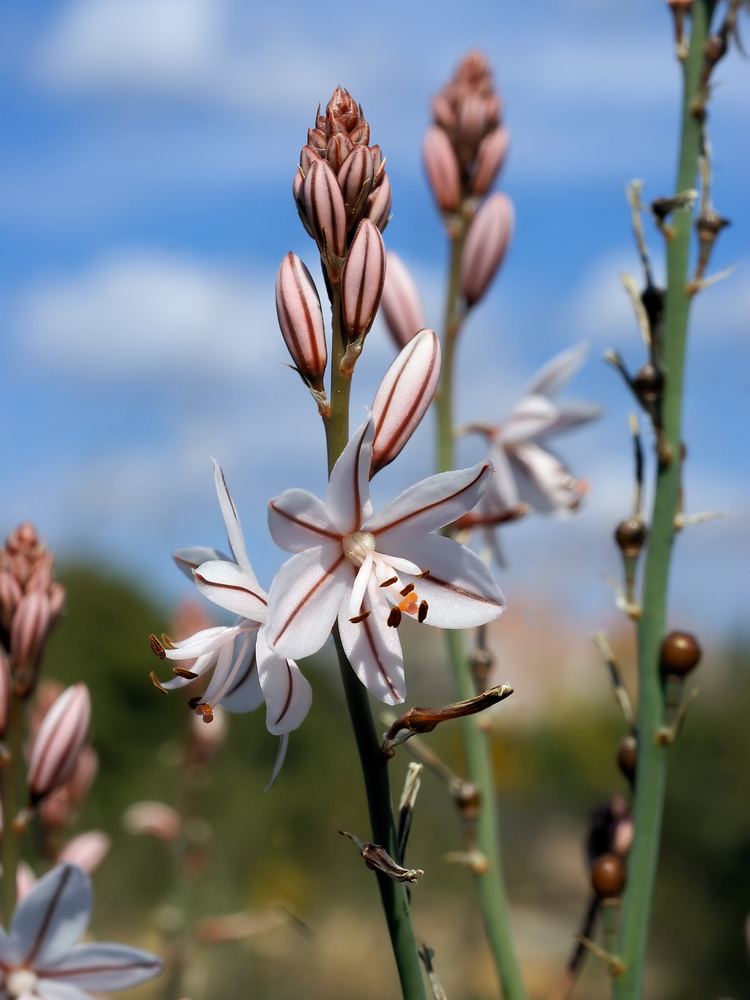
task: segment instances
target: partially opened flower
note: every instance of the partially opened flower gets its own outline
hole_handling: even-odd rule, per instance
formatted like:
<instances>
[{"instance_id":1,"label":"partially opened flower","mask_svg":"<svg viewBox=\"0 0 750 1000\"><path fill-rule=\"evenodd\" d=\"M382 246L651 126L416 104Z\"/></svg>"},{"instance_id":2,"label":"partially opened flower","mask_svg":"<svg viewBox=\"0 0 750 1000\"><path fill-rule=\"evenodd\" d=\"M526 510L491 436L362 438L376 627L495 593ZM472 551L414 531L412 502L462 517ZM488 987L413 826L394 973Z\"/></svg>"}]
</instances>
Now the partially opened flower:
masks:
<instances>
[{"instance_id":1,"label":"partially opened flower","mask_svg":"<svg viewBox=\"0 0 750 1000\"><path fill-rule=\"evenodd\" d=\"M470 429L483 433L489 441L489 458L495 469L495 476L481 499L475 522L488 527L487 540L495 549L496 540L492 525L523 505L541 513L570 512L578 507L586 491L586 483L575 478L567 465L548 447L548 440L555 435L593 420L601 414L600 408L590 404L557 401L556 396L580 367L585 358L586 349L580 346L561 353L539 371L518 404L501 423L493 426L471 425Z\"/></svg>"},{"instance_id":2,"label":"partially opened flower","mask_svg":"<svg viewBox=\"0 0 750 1000\"><path fill-rule=\"evenodd\" d=\"M475 506L493 471L488 461L469 469L435 475L406 490L375 516L368 493L375 422L370 418L354 435L334 467L324 501L302 489L290 489L269 503L269 526L277 545L296 554L284 564L272 583L265 631L270 645L279 656L307 656L321 649L336 620L345 652L358 677L376 697L391 705L403 701L405 692L403 661L398 626L404 614L439 627L460 628L482 625L500 615L505 600L480 559L462 545L435 532Z\"/></svg>"},{"instance_id":3,"label":"partially opened flower","mask_svg":"<svg viewBox=\"0 0 750 1000\"><path fill-rule=\"evenodd\" d=\"M175 555L176 563L190 575L201 592L216 604L238 616L232 625L206 628L181 641L151 639L152 647L160 657L176 661L193 660L188 670L175 668L176 676L158 687L170 690L191 684L199 678L208 679L208 684L193 706L206 722L212 721L214 710L219 704L229 712L251 712L265 701L267 710L266 724L269 732L283 737L274 775L278 772L285 751L288 734L302 723L311 705L311 688L295 663L271 652L261 630L267 614L267 597L257 580L249 560L239 519L220 466L214 461L215 482L233 559L214 549L199 547L179 550Z\"/></svg>"},{"instance_id":4,"label":"partially opened flower","mask_svg":"<svg viewBox=\"0 0 750 1000\"><path fill-rule=\"evenodd\" d=\"M0 997L24 1000L85 1000L93 995L137 986L160 973L163 965L156 957L144 951L113 943L78 943L88 926L92 901L89 877L75 865L61 864L35 883L16 907L9 933L0 929Z\"/></svg>"}]
</instances>

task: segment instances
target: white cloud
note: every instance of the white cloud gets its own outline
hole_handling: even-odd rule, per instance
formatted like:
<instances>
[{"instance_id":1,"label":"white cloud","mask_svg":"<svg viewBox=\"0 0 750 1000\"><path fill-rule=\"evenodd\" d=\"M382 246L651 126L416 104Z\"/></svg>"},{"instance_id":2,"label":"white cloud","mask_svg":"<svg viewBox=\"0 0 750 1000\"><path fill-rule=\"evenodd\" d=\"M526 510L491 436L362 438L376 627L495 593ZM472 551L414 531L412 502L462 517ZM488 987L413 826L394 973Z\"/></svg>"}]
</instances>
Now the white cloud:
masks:
<instances>
[{"instance_id":1,"label":"white cloud","mask_svg":"<svg viewBox=\"0 0 750 1000\"><path fill-rule=\"evenodd\" d=\"M260 364L281 359L275 314L272 272L244 274L239 271L150 251L131 252L103 259L83 273L42 284L26 292L17 305L16 334L23 352L34 361L80 377L119 379L152 377L168 383L171 375L190 373L231 380L258 371Z\"/></svg>"}]
</instances>

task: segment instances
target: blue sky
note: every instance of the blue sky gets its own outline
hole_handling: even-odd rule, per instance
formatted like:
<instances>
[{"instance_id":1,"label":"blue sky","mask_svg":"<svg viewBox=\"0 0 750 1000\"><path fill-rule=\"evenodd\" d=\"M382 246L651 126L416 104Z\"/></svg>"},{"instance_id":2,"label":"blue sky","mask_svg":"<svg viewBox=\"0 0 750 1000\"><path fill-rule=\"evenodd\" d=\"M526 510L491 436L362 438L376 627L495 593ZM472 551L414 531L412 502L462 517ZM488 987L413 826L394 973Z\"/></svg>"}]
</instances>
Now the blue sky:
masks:
<instances>
[{"instance_id":1,"label":"blue sky","mask_svg":"<svg viewBox=\"0 0 750 1000\"><path fill-rule=\"evenodd\" d=\"M678 83L666 5L645 0L622 3L577 0L539 5L466 2L444 9L425 3L354 6L345 18L334 3L254 5L228 0L88 0L32 5L7 3L0 55L4 127L0 135L0 299L6 324L0 356L5 379L0 404L0 439L7 484L0 497L1 524L32 518L60 553L92 555L138 576L168 598L185 591L168 555L176 545L221 542L208 456L221 459L242 513L260 577L267 583L282 559L264 532L267 497L293 484L317 488L323 481L322 435L309 401L289 371L273 310L273 279L279 259L289 248L316 262L290 199L291 177L316 106L341 82L362 102L387 159L394 190L394 217L385 237L419 276L431 322L438 323L444 240L422 177L419 147L430 99L465 50L478 44L493 61L511 132L511 155L501 183L516 203L517 235L500 280L466 330L461 357L460 419L499 419L540 364L568 345L586 340L591 356L570 394L606 405L605 419L564 443L563 452L592 486L586 509L569 523L533 518L505 533L511 568L502 578L507 595L533 593L594 624L609 612L612 597L603 579L618 572L609 534L629 505L628 399L600 354L615 345L637 365L641 348L617 272L636 269L623 188L631 177L644 178L646 197L670 193L676 150ZM699 628L746 630L744 561L737 557L747 533L747 345L750 332L748 64L735 53L720 67L711 120L717 208L732 220L715 253L715 269L739 262L735 276L704 294L696 306L689 366L687 502L690 510L722 509L726 519L687 531L679 543L674 605ZM425 428L377 487L383 497L432 468L430 428ZM383 331L374 329L358 372L354 412L363 411L393 353ZM657 258L661 241L649 231Z\"/></svg>"}]
</instances>

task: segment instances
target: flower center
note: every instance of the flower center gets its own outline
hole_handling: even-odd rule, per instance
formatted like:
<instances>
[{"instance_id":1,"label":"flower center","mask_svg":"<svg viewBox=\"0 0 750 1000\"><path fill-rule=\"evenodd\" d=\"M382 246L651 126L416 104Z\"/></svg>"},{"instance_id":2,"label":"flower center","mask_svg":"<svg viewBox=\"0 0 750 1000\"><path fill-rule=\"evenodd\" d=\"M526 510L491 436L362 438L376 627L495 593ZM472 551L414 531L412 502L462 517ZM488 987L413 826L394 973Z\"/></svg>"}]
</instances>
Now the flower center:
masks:
<instances>
[{"instance_id":1,"label":"flower center","mask_svg":"<svg viewBox=\"0 0 750 1000\"><path fill-rule=\"evenodd\" d=\"M37 977L35 973L28 969L20 968L9 973L7 980L7 988L11 997L16 998L32 993L37 983Z\"/></svg>"},{"instance_id":2,"label":"flower center","mask_svg":"<svg viewBox=\"0 0 750 1000\"><path fill-rule=\"evenodd\" d=\"M375 538L373 534L363 531L358 531L344 537L342 541L342 549L345 557L355 565L360 566L364 563L368 555L372 555L375 551Z\"/></svg>"}]
</instances>

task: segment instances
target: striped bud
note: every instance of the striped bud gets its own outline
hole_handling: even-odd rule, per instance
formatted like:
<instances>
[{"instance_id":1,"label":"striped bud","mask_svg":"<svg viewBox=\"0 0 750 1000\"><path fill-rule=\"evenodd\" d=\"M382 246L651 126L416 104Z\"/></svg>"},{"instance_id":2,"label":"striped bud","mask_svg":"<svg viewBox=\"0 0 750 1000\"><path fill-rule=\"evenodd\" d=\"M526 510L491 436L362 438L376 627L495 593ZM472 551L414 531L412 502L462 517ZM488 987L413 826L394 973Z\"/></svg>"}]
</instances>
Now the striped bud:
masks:
<instances>
[{"instance_id":1,"label":"striped bud","mask_svg":"<svg viewBox=\"0 0 750 1000\"><path fill-rule=\"evenodd\" d=\"M308 172L312 163L321 159L320 155L311 145L306 145L301 149L299 161L300 169L302 173L302 178Z\"/></svg>"},{"instance_id":2,"label":"striped bud","mask_svg":"<svg viewBox=\"0 0 750 1000\"><path fill-rule=\"evenodd\" d=\"M363 219L358 226L348 254L342 277L342 309L345 328L351 341L365 336L371 327L378 309L385 279L385 250L382 238L376 225L368 219Z\"/></svg>"},{"instance_id":3,"label":"striped bud","mask_svg":"<svg viewBox=\"0 0 750 1000\"><path fill-rule=\"evenodd\" d=\"M0 740L5 734L8 721L11 693L11 678L9 665L7 656L4 651L0 646Z\"/></svg>"},{"instance_id":4,"label":"striped bud","mask_svg":"<svg viewBox=\"0 0 750 1000\"><path fill-rule=\"evenodd\" d=\"M321 160L312 162L303 182L302 189L302 200L306 216L321 253L332 254L340 258L344 255L346 231L346 213L342 194L335 174L327 162Z\"/></svg>"},{"instance_id":5,"label":"striped bud","mask_svg":"<svg viewBox=\"0 0 750 1000\"><path fill-rule=\"evenodd\" d=\"M344 162L338 174L339 184L342 190L348 219L350 224L357 215L364 204L371 190L375 171L372 155L366 147L357 146L350 154Z\"/></svg>"},{"instance_id":6,"label":"striped bud","mask_svg":"<svg viewBox=\"0 0 750 1000\"><path fill-rule=\"evenodd\" d=\"M9 570L2 569L0 573L0 623L5 629L9 629L16 609L23 595L21 588L14 574Z\"/></svg>"},{"instance_id":7,"label":"striped bud","mask_svg":"<svg viewBox=\"0 0 750 1000\"><path fill-rule=\"evenodd\" d=\"M483 138L480 143L470 182L471 193L479 197L487 193L492 185L506 158L509 144L509 134L507 129L501 126L496 128Z\"/></svg>"},{"instance_id":8,"label":"striped bud","mask_svg":"<svg viewBox=\"0 0 750 1000\"><path fill-rule=\"evenodd\" d=\"M86 740L89 728L91 709L90 696L85 684L79 683L68 688L58 697L44 718L31 746L28 774L28 784L31 801L34 805L65 783L74 771L79 754Z\"/></svg>"},{"instance_id":9,"label":"striped bud","mask_svg":"<svg viewBox=\"0 0 750 1000\"><path fill-rule=\"evenodd\" d=\"M369 196L367 202L366 215L377 227L382 234L390 219L392 203L392 192L389 178L387 174L383 173L381 182L378 186Z\"/></svg>"},{"instance_id":10,"label":"striped bud","mask_svg":"<svg viewBox=\"0 0 750 1000\"><path fill-rule=\"evenodd\" d=\"M381 303L383 316L388 329L397 347L402 349L425 325L422 305L417 287L411 275L402 260L395 253L388 251L386 273Z\"/></svg>"},{"instance_id":11,"label":"striped bud","mask_svg":"<svg viewBox=\"0 0 750 1000\"><path fill-rule=\"evenodd\" d=\"M370 147L370 153L373 161L374 177L374 184L379 184L385 172L385 159L380 146L376 144Z\"/></svg>"},{"instance_id":12,"label":"striped bud","mask_svg":"<svg viewBox=\"0 0 750 1000\"><path fill-rule=\"evenodd\" d=\"M316 287L308 269L298 256L290 252L284 258L279 268L276 283L276 308L279 325L285 342L295 366L307 383L317 389L323 389L322 381L327 361L327 351L322 310Z\"/></svg>"},{"instance_id":13,"label":"striped bud","mask_svg":"<svg viewBox=\"0 0 750 1000\"><path fill-rule=\"evenodd\" d=\"M465 244L461 272L461 287L468 306L472 306L482 298L495 276L507 250L513 230L514 216L512 203L505 194L494 194L480 208L470 226Z\"/></svg>"},{"instance_id":14,"label":"striped bud","mask_svg":"<svg viewBox=\"0 0 750 1000\"><path fill-rule=\"evenodd\" d=\"M434 397L440 375L441 353L439 339L432 330L424 329L411 339L401 351L387 372L374 398L372 411L375 427L371 476L394 460L417 428Z\"/></svg>"},{"instance_id":15,"label":"striped bud","mask_svg":"<svg viewBox=\"0 0 750 1000\"><path fill-rule=\"evenodd\" d=\"M326 158L335 172L337 173L354 147L348 136L343 133L337 133L329 139L326 149Z\"/></svg>"},{"instance_id":16,"label":"striped bud","mask_svg":"<svg viewBox=\"0 0 750 1000\"><path fill-rule=\"evenodd\" d=\"M423 157L428 180L439 208L444 212L455 212L459 207L461 199L461 188L459 167L454 150L446 133L440 127L432 126L426 132L423 143Z\"/></svg>"},{"instance_id":17,"label":"striped bud","mask_svg":"<svg viewBox=\"0 0 750 1000\"><path fill-rule=\"evenodd\" d=\"M11 664L13 672L22 676L24 687L31 679L36 671L50 627L50 603L48 595L43 591L38 589L26 593L19 603L12 621L10 638Z\"/></svg>"}]
</instances>

